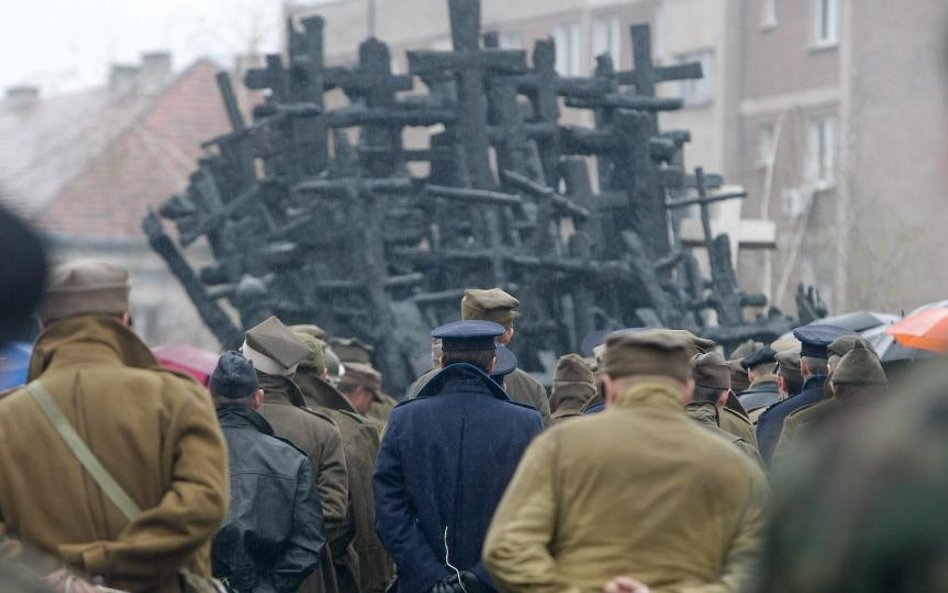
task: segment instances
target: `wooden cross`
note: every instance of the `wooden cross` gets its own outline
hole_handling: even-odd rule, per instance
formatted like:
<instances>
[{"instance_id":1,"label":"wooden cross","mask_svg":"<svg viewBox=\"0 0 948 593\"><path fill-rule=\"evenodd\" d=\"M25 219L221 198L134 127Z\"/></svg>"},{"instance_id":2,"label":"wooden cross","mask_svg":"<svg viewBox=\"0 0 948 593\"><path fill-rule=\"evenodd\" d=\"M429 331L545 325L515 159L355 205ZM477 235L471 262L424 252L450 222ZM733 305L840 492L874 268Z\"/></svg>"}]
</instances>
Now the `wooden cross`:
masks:
<instances>
[{"instance_id":1,"label":"wooden cross","mask_svg":"<svg viewBox=\"0 0 948 593\"><path fill-rule=\"evenodd\" d=\"M430 50L408 51L409 72L414 75L424 76L445 71L454 71L458 82L458 136L463 146L472 185L479 189L488 189L494 184L489 159L489 140L487 135L486 100L484 89L485 73L518 74L526 71L525 52L520 50L480 49L480 2L475 0L449 0L449 4L453 51L445 52Z\"/></svg>"},{"instance_id":2,"label":"wooden cross","mask_svg":"<svg viewBox=\"0 0 948 593\"><path fill-rule=\"evenodd\" d=\"M634 85L636 95L651 97L656 97L656 85L665 82L692 79L699 79L703 76L701 64L696 62L660 67L653 64L651 49L651 39L649 25L645 24L637 24L630 27L632 42L634 70L619 72L615 74L616 82L621 85Z\"/></svg>"}]
</instances>

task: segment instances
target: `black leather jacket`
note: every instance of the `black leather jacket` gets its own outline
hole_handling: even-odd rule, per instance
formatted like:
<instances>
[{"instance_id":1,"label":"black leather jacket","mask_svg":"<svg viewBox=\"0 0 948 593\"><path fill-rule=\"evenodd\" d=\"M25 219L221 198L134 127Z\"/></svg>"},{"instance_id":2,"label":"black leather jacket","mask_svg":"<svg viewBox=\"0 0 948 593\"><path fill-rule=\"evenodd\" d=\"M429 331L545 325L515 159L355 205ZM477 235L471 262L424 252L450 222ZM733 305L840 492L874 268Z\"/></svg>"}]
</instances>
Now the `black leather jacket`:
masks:
<instances>
[{"instance_id":1,"label":"black leather jacket","mask_svg":"<svg viewBox=\"0 0 948 593\"><path fill-rule=\"evenodd\" d=\"M304 579L316 569L325 545L321 507L312 468L306 456L288 442L273 436L273 430L263 417L248 407L239 405L224 405L217 410L228 448L230 475L230 505L227 518L213 541L212 562L214 576L224 580L231 590L241 593L295 593Z\"/></svg>"}]
</instances>

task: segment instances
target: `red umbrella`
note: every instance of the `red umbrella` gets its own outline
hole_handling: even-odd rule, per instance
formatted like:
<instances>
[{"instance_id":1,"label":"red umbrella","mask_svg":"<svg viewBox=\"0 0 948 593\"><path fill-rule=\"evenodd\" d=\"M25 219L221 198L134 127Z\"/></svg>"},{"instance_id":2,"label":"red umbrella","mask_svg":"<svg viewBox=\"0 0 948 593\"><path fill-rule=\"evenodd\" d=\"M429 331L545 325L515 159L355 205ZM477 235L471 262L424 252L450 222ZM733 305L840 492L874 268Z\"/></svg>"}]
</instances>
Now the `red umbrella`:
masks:
<instances>
[{"instance_id":1,"label":"red umbrella","mask_svg":"<svg viewBox=\"0 0 948 593\"><path fill-rule=\"evenodd\" d=\"M156 347L151 350L161 365L166 368L191 375L203 385L207 385L208 379L215 369L219 359L219 355L188 345L169 345Z\"/></svg>"},{"instance_id":2,"label":"red umbrella","mask_svg":"<svg viewBox=\"0 0 948 593\"><path fill-rule=\"evenodd\" d=\"M893 336L901 346L942 353L948 353L948 308L942 307L921 310L906 317L887 328L886 333Z\"/></svg>"}]
</instances>

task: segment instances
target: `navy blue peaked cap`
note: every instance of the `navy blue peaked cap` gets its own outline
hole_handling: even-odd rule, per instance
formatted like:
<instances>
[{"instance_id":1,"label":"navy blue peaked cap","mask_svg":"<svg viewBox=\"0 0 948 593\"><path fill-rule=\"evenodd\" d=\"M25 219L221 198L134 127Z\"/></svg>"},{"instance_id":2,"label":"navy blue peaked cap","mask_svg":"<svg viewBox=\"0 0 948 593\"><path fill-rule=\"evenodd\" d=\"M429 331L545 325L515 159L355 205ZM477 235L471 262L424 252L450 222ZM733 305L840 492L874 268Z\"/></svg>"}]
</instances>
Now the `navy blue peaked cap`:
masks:
<instances>
[{"instance_id":1,"label":"navy blue peaked cap","mask_svg":"<svg viewBox=\"0 0 948 593\"><path fill-rule=\"evenodd\" d=\"M468 320L449 323L437 328L431 332L431 337L442 340L442 348L443 352L489 350L494 349L496 338L504 334L505 330L501 325L490 321L476 320Z\"/></svg>"},{"instance_id":2,"label":"navy blue peaked cap","mask_svg":"<svg viewBox=\"0 0 948 593\"><path fill-rule=\"evenodd\" d=\"M840 326L816 322L794 329L793 334L801 343L801 356L828 359L828 346L839 337L846 335L851 335L856 333L848 329Z\"/></svg>"},{"instance_id":3,"label":"navy blue peaked cap","mask_svg":"<svg viewBox=\"0 0 948 593\"><path fill-rule=\"evenodd\" d=\"M498 344L495 351L496 361L491 377L503 377L513 372L518 367L518 361L516 355L509 349L503 345Z\"/></svg>"}]
</instances>

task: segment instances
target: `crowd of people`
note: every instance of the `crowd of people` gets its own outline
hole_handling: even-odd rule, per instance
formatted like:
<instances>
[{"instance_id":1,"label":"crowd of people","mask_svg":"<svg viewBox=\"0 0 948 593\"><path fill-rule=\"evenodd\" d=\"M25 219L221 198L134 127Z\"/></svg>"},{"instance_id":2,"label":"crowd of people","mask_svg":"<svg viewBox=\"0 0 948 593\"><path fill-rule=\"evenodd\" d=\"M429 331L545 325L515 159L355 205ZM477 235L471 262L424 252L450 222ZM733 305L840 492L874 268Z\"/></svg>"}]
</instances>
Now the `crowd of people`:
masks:
<instances>
[{"instance_id":1,"label":"crowd of people","mask_svg":"<svg viewBox=\"0 0 948 593\"><path fill-rule=\"evenodd\" d=\"M747 342L731 352L684 330L626 329L609 333L591 358L567 353L557 364L551 391L519 367L511 349L521 302L500 288L466 290L460 305L460 320L432 330L432 366L398 403L385 393L368 344L328 334L316 325L288 326L274 316L247 331L241 349L223 353L206 385L161 366L129 324L129 272L105 262L71 261L52 269L36 310L43 329L34 345L27 384L0 397L0 574L5 590L74 593L108 590L136 592L337 593L696 593L944 590L948 534L942 496L948 493L948 399L933 371L895 393L871 342L841 327L814 322L773 343ZM3 329L29 312L5 311Z\"/></svg>"}]
</instances>

